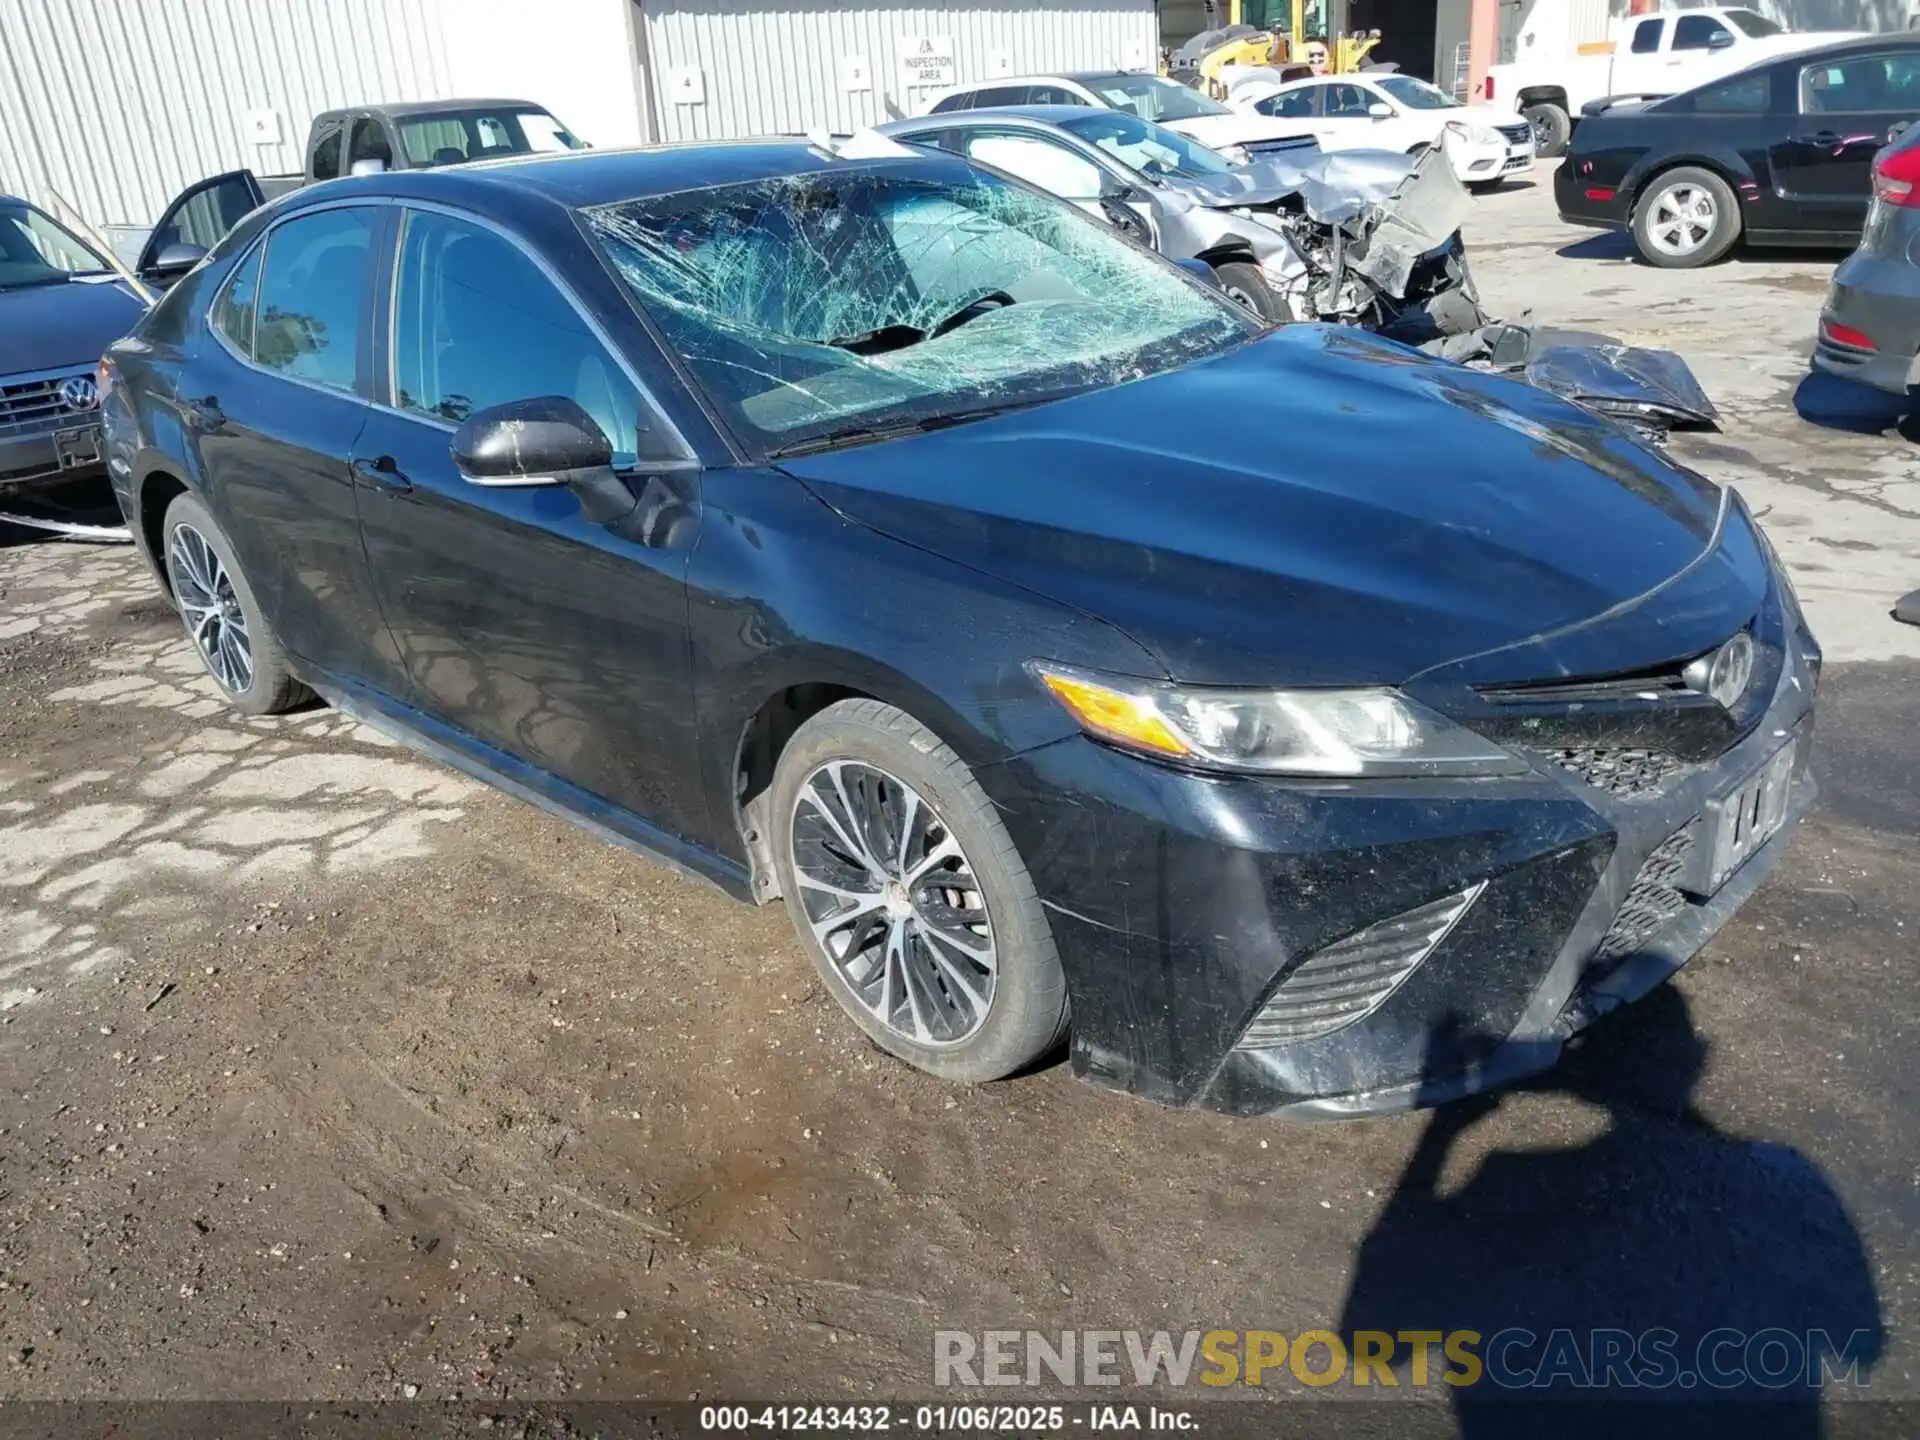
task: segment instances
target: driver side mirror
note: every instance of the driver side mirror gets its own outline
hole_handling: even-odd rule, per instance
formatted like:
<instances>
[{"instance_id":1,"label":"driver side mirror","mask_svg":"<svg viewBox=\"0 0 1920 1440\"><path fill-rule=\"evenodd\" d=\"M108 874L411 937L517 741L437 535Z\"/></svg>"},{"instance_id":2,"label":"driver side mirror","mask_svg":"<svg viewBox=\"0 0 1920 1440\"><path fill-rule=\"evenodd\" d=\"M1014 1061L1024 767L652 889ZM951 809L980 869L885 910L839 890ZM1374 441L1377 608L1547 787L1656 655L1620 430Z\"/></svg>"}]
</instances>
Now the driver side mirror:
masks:
<instances>
[{"instance_id":1,"label":"driver side mirror","mask_svg":"<svg viewBox=\"0 0 1920 1440\"><path fill-rule=\"evenodd\" d=\"M1721 50L1731 47L1735 42L1733 34L1729 31L1724 29L1712 31L1708 38L1707 45L1708 50Z\"/></svg>"},{"instance_id":2,"label":"driver side mirror","mask_svg":"<svg viewBox=\"0 0 1920 1440\"><path fill-rule=\"evenodd\" d=\"M1102 173L1099 199L1128 203L1137 202L1147 198L1145 193L1138 185L1107 174Z\"/></svg>"},{"instance_id":3,"label":"driver side mirror","mask_svg":"<svg viewBox=\"0 0 1920 1440\"><path fill-rule=\"evenodd\" d=\"M555 395L493 406L473 413L456 431L449 452L463 478L474 485L497 488L589 483L612 477L612 446L607 436L587 412L575 402Z\"/></svg>"},{"instance_id":4,"label":"driver side mirror","mask_svg":"<svg viewBox=\"0 0 1920 1440\"><path fill-rule=\"evenodd\" d=\"M1391 106L1383 102L1376 101L1369 105L1367 113L1374 120L1385 120L1393 117L1394 112Z\"/></svg>"}]
</instances>

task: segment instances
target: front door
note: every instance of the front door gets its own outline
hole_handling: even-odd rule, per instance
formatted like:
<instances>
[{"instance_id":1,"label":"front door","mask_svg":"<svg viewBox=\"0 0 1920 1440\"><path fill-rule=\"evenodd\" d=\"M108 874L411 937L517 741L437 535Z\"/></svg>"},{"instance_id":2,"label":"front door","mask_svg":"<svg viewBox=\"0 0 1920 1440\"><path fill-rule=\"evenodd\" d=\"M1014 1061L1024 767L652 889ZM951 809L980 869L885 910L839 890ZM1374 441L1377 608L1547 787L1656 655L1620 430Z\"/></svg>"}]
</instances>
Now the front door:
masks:
<instances>
[{"instance_id":1,"label":"front door","mask_svg":"<svg viewBox=\"0 0 1920 1440\"><path fill-rule=\"evenodd\" d=\"M1789 115L1770 149L1773 185L1781 200L1798 211L1799 224L1808 231L1857 237L1863 225L1872 190L1871 167L1875 153L1895 137L1903 125L1920 118L1920 52L1896 51L1809 61L1799 69L1794 113Z\"/></svg>"},{"instance_id":2,"label":"front door","mask_svg":"<svg viewBox=\"0 0 1920 1440\"><path fill-rule=\"evenodd\" d=\"M617 467L633 469L659 450L646 401L568 295L511 240L476 222L438 212L408 212L392 283L390 409L374 410L353 451L365 542L384 614L427 717L685 839L709 833L695 745L685 572L697 528L697 494L687 488L690 520L649 541L625 537L589 519L567 487L488 488L464 480L449 454L454 431L474 411L517 400L556 395L576 401L612 441Z\"/></svg>"},{"instance_id":3,"label":"front door","mask_svg":"<svg viewBox=\"0 0 1920 1440\"><path fill-rule=\"evenodd\" d=\"M352 206L304 212L274 226L226 280L209 314L213 339L183 369L175 400L184 432L199 461L205 493L283 643L294 656L331 673L366 676L370 684L404 687L385 642L362 547L348 459L368 413L373 258L391 212L382 207Z\"/></svg>"},{"instance_id":4,"label":"front door","mask_svg":"<svg viewBox=\"0 0 1920 1440\"><path fill-rule=\"evenodd\" d=\"M170 285L188 270L231 229L265 201L262 187L252 170L241 170L210 177L186 189L170 203L144 244L134 269L142 280L163 286ZM189 247L197 253L189 255L176 247Z\"/></svg>"}]
</instances>

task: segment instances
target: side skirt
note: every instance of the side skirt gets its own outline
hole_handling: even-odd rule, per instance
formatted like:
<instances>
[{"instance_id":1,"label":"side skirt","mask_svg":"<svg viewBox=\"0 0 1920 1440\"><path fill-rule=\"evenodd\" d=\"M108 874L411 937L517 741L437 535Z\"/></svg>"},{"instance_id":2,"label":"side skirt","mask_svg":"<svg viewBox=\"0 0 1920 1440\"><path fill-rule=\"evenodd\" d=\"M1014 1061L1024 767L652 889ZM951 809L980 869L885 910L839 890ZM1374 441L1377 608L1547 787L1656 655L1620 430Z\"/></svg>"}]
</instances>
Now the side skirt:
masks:
<instances>
[{"instance_id":1,"label":"side skirt","mask_svg":"<svg viewBox=\"0 0 1920 1440\"><path fill-rule=\"evenodd\" d=\"M336 710L422 754L578 826L601 839L648 858L685 877L710 884L737 901L755 903L749 876L745 867L667 832L629 811L408 707L400 707L386 696L303 666L302 679Z\"/></svg>"}]
</instances>

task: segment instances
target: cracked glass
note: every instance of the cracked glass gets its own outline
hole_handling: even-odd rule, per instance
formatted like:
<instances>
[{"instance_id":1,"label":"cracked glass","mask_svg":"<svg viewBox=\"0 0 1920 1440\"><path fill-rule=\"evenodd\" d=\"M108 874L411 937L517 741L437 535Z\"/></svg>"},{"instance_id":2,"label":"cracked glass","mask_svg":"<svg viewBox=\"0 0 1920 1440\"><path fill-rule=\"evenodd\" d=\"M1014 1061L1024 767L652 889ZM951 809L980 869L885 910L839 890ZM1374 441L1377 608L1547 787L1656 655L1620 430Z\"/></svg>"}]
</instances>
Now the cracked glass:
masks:
<instances>
[{"instance_id":1,"label":"cracked glass","mask_svg":"<svg viewBox=\"0 0 1920 1440\"><path fill-rule=\"evenodd\" d=\"M831 168L619 203L584 211L587 229L721 412L772 454L839 443L897 429L926 428L1141 378L1218 352L1257 333L1259 324L1204 287L1057 200L955 164L848 163Z\"/></svg>"}]
</instances>

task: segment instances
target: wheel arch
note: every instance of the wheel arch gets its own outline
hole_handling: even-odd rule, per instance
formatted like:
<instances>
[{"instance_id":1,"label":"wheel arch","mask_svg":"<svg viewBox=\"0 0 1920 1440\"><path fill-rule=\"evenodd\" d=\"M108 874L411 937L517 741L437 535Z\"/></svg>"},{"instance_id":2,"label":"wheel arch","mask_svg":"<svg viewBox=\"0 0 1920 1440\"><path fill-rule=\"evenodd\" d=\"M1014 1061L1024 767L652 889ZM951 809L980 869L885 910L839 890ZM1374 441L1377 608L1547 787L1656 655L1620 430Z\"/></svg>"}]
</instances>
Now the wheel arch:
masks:
<instances>
[{"instance_id":1,"label":"wheel arch","mask_svg":"<svg viewBox=\"0 0 1920 1440\"><path fill-rule=\"evenodd\" d=\"M1568 93L1564 86L1550 84L1526 86L1516 93L1514 104L1518 111L1529 105L1550 103L1558 105L1568 112L1570 119L1576 119L1569 102Z\"/></svg>"},{"instance_id":2,"label":"wheel arch","mask_svg":"<svg viewBox=\"0 0 1920 1440\"><path fill-rule=\"evenodd\" d=\"M172 596L172 586L166 570L164 554L164 521L167 510L181 494L195 493L193 487L171 469L159 464L146 469L135 483L134 508L138 521L135 537L166 593Z\"/></svg>"},{"instance_id":3,"label":"wheel arch","mask_svg":"<svg viewBox=\"0 0 1920 1440\"><path fill-rule=\"evenodd\" d=\"M1680 168L1698 168L1714 173L1733 191L1737 206L1740 200L1742 185L1752 183L1753 177L1745 165L1721 155L1696 153L1664 156L1650 164L1644 173L1637 176L1630 174L1621 188L1625 191L1628 201L1626 212L1630 225L1637 217L1639 208L1649 190L1660 177ZM1744 215L1739 215L1744 230Z\"/></svg>"}]
</instances>

